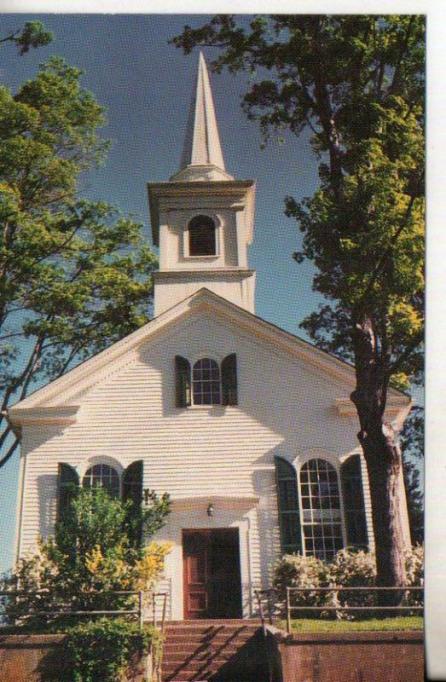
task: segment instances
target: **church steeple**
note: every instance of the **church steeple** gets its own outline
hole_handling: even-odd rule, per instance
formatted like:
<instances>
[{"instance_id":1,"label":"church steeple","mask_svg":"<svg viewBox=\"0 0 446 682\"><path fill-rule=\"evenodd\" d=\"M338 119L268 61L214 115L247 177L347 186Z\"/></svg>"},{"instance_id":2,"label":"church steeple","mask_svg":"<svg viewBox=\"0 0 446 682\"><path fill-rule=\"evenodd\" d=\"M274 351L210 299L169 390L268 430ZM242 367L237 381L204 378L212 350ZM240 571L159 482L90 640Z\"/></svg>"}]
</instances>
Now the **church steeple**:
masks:
<instances>
[{"instance_id":1,"label":"church steeple","mask_svg":"<svg viewBox=\"0 0 446 682\"><path fill-rule=\"evenodd\" d=\"M168 182L152 183L148 186L153 242L159 249L159 271L154 274L154 311L155 317L201 288L205 288L254 313L255 271L248 267L248 245L252 242L254 211L255 182L251 180L236 180L226 172L219 136L209 78L204 57L200 54L180 169Z\"/></svg>"},{"instance_id":2,"label":"church steeple","mask_svg":"<svg viewBox=\"0 0 446 682\"><path fill-rule=\"evenodd\" d=\"M230 180L234 179L226 172L220 140L210 82L204 55L200 52L196 79L191 101L182 156L179 171L171 177L171 181L224 180Z\"/></svg>"}]
</instances>

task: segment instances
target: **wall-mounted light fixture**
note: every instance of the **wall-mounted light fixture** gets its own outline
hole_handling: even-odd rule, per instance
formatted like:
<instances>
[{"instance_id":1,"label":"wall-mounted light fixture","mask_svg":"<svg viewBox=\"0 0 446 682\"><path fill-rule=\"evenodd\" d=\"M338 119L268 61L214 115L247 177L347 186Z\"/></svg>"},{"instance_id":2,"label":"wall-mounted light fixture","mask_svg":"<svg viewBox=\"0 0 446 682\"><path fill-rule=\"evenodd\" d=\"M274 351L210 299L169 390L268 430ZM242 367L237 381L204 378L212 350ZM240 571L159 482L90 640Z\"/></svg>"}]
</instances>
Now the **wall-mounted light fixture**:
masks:
<instances>
[{"instance_id":1,"label":"wall-mounted light fixture","mask_svg":"<svg viewBox=\"0 0 446 682\"><path fill-rule=\"evenodd\" d=\"M210 502L207 508L207 513L208 517L213 517L214 513L214 505L211 503Z\"/></svg>"}]
</instances>

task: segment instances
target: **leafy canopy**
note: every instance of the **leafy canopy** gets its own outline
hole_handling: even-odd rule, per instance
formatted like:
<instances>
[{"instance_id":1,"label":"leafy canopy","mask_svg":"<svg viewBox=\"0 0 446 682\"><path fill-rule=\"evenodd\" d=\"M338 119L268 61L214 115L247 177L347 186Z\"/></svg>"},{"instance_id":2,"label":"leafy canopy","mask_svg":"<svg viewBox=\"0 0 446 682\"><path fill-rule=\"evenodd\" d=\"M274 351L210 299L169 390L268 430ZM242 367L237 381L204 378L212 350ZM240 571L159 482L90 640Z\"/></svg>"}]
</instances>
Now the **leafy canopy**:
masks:
<instances>
[{"instance_id":1,"label":"leafy canopy","mask_svg":"<svg viewBox=\"0 0 446 682\"><path fill-rule=\"evenodd\" d=\"M121 338L146 322L152 294L152 272L156 265L156 258L145 243L141 225L104 202L79 199L78 183L83 173L104 160L108 144L98 136L98 128L104 124L104 112L92 94L80 87L81 70L68 65L61 58L52 58L14 95L5 87L0 87L0 220L3 228L0 237L0 384L3 396L1 406L4 411L11 402L25 397L31 388L61 375L75 364ZM4 452L3 463L11 456L18 444L4 416L0 413L0 446Z\"/></svg>"},{"instance_id":2,"label":"leafy canopy","mask_svg":"<svg viewBox=\"0 0 446 682\"><path fill-rule=\"evenodd\" d=\"M376 355L384 383L405 387L420 376L422 367L421 344L423 336L424 162L423 109L424 83L424 20L422 16L378 15L335 16L275 15L239 19L231 15L216 15L208 24L196 29L187 26L172 42L189 54L196 44L222 48L212 64L215 71L248 72L250 81L242 102L248 117L259 122L266 140L273 130L286 130L298 136L305 128L311 130L311 145L319 161L320 186L313 196L297 203L291 196L286 199L286 214L297 219L304 243L295 260L311 259L318 269L312 286L327 298L327 303L301 323L318 345L351 361L354 356L353 342L356 324L370 319Z\"/></svg>"}]
</instances>

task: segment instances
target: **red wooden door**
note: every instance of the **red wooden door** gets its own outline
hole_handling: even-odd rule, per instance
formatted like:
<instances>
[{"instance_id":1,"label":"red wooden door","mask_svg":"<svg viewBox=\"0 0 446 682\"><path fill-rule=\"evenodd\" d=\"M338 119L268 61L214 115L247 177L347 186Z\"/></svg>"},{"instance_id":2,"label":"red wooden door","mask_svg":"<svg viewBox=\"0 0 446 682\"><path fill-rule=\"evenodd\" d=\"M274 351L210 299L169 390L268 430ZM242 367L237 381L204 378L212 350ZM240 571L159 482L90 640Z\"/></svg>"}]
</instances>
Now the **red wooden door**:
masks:
<instances>
[{"instance_id":1,"label":"red wooden door","mask_svg":"<svg viewBox=\"0 0 446 682\"><path fill-rule=\"evenodd\" d=\"M185 617L187 619L205 618L208 614L209 598L209 546L207 534L202 532L185 532L183 540L184 564Z\"/></svg>"},{"instance_id":2,"label":"red wooden door","mask_svg":"<svg viewBox=\"0 0 446 682\"><path fill-rule=\"evenodd\" d=\"M206 530L183 530L184 584L184 619L217 618L236 618L241 617L241 588L238 529L220 529Z\"/></svg>"}]
</instances>

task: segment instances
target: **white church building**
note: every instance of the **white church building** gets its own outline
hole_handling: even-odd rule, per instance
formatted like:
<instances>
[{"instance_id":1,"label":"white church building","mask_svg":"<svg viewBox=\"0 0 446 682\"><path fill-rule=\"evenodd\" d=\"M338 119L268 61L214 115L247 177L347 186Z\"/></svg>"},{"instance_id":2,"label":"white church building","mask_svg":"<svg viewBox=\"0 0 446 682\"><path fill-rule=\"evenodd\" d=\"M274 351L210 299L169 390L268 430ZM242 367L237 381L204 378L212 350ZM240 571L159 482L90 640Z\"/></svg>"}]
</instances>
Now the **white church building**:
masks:
<instances>
[{"instance_id":1,"label":"white church building","mask_svg":"<svg viewBox=\"0 0 446 682\"><path fill-rule=\"evenodd\" d=\"M298 552L329 559L343 546L374 547L367 469L357 441L358 422L350 394L356 384L353 367L255 315L255 271L249 268L248 249L254 234L255 181L234 179L225 169L206 64L201 54L180 170L166 182L148 184L153 243L160 248L160 270L155 274L154 317L149 323L9 409L9 419L21 436L21 460L17 531L17 557L35 550L38 536L50 536L65 500L66 483L100 484L116 495L140 495L146 488L171 495L172 509L158 538L173 543L160 589L168 590L170 619L249 617L255 609L253 590L269 585L272 565L282 553ZM386 417L399 420L407 415L410 399L396 391L390 391ZM400 500L408 545L410 540L404 487L401 479Z\"/></svg>"}]
</instances>

